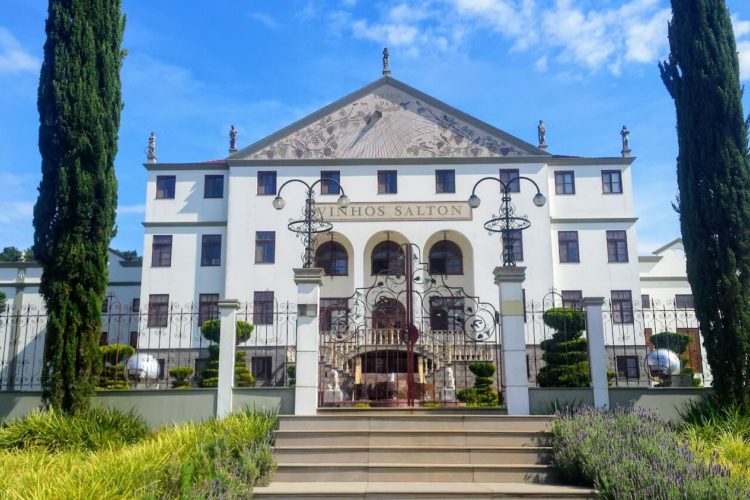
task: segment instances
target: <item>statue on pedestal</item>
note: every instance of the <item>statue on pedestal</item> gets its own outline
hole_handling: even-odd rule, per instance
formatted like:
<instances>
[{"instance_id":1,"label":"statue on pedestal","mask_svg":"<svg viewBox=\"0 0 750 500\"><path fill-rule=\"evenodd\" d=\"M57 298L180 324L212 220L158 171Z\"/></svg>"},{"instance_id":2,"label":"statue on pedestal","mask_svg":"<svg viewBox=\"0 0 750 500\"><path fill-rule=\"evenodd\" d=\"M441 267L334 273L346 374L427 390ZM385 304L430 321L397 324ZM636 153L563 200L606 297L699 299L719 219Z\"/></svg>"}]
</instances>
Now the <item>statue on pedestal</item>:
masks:
<instances>
[{"instance_id":1,"label":"statue on pedestal","mask_svg":"<svg viewBox=\"0 0 750 500\"><path fill-rule=\"evenodd\" d=\"M152 131L150 134L148 141L148 145L146 150L147 160L150 163L155 163L157 158L156 155L156 137L154 132Z\"/></svg>"},{"instance_id":2,"label":"statue on pedestal","mask_svg":"<svg viewBox=\"0 0 750 500\"><path fill-rule=\"evenodd\" d=\"M236 144L237 135L237 131L234 125L231 125L230 132L229 130L230 145L229 149L230 153L236 152L237 151Z\"/></svg>"},{"instance_id":3,"label":"statue on pedestal","mask_svg":"<svg viewBox=\"0 0 750 500\"><path fill-rule=\"evenodd\" d=\"M383 75L390 75L391 71L389 65L389 53L388 48L384 48L383 51Z\"/></svg>"},{"instance_id":4,"label":"statue on pedestal","mask_svg":"<svg viewBox=\"0 0 750 500\"><path fill-rule=\"evenodd\" d=\"M538 129L538 149L547 149L546 138L546 129L542 120L539 120Z\"/></svg>"},{"instance_id":5,"label":"statue on pedestal","mask_svg":"<svg viewBox=\"0 0 750 500\"><path fill-rule=\"evenodd\" d=\"M627 127L628 126L623 125L623 127L620 133L622 140L622 149L621 153L623 157L630 156L631 150L629 144L629 136L630 132Z\"/></svg>"},{"instance_id":6,"label":"statue on pedestal","mask_svg":"<svg viewBox=\"0 0 750 500\"><path fill-rule=\"evenodd\" d=\"M327 384L324 393L324 403L333 403L342 401L343 397L343 394L339 384L339 380L338 371L335 369L330 369L326 375Z\"/></svg>"}]
</instances>

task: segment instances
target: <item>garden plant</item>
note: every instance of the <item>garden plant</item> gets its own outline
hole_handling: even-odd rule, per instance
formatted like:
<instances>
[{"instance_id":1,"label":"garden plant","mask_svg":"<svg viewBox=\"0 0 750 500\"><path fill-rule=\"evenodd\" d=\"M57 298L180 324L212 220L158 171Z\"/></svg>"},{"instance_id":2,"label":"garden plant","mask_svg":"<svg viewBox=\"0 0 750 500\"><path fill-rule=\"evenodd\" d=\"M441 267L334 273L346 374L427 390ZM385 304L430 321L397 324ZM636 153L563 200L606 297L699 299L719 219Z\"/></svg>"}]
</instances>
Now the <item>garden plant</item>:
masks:
<instances>
[{"instance_id":1,"label":"garden plant","mask_svg":"<svg viewBox=\"0 0 750 500\"><path fill-rule=\"evenodd\" d=\"M583 311L568 307L560 307L547 310L543 316L543 322L555 331L551 338L541 342L540 346L543 352L542 357L545 364L538 372L537 381L541 387L587 387L590 381L587 345L586 339L582 337L585 326L585 317Z\"/></svg>"},{"instance_id":2,"label":"garden plant","mask_svg":"<svg viewBox=\"0 0 750 500\"><path fill-rule=\"evenodd\" d=\"M499 406L500 402L500 397L498 391L493 388L493 378L496 368L493 364L485 362L477 362L469 365L469 369L475 376L475 380L474 387L459 390L456 395L459 401L465 402L469 406Z\"/></svg>"},{"instance_id":3,"label":"garden plant","mask_svg":"<svg viewBox=\"0 0 750 500\"><path fill-rule=\"evenodd\" d=\"M99 387L106 389L128 389L128 384L127 373L125 365L129 357L133 355L135 350L132 346L124 344L111 344L100 347L102 358L102 373L99 380Z\"/></svg>"},{"instance_id":4,"label":"garden plant","mask_svg":"<svg viewBox=\"0 0 750 500\"><path fill-rule=\"evenodd\" d=\"M216 343L208 347L209 355L209 359L206 367L202 372L200 376L200 387L217 387L218 383L219 359L220 321L219 319L205 321L201 326L201 332L205 339ZM255 383L255 379L250 372L246 364L245 354L242 352L235 352L234 383L235 387L252 387ZM251 336L255 326L243 321L236 321L236 342L237 344L247 341Z\"/></svg>"}]
</instances>

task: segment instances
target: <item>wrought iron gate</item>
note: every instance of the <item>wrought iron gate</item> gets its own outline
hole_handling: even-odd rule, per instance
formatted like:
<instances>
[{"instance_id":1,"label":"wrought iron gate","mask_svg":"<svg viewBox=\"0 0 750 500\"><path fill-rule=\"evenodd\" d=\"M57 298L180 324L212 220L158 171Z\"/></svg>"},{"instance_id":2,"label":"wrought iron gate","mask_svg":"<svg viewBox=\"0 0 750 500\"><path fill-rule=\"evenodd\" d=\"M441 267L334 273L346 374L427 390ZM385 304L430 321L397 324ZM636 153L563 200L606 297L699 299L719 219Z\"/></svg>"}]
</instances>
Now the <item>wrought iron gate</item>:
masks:
<instances>
[{"instance_id":1,"label":"wrought iron gate","mask_svg":"<svg viewBox=\"0 0 750 500\"><path fill-rule=\"evenodd\" d=\"M371 287L356 289L353 295L345 299L331 299L322 304L320 318L320 406L346 406L368 404L372 406L410 406L429 405L458 406L461 390L473 386L475 378L469 370L470 363L483 361L495 365L494 385L496 390L501 391L500 349L498 332L499 314L492 305L466 293L462 287L450 286L445 275L431 272L428 263L422 261L419 247L409 243L400 245L400 254L375 275Z\"/></svg>"}]
</instances>

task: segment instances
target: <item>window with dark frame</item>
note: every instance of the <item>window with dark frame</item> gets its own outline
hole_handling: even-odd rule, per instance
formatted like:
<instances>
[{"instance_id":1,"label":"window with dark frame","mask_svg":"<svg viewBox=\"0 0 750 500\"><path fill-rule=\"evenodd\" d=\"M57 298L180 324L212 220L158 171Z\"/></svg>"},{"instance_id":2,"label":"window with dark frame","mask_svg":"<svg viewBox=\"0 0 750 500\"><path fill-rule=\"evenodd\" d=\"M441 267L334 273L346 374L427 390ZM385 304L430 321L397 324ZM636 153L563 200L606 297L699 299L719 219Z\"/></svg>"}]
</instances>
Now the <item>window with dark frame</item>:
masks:
<instances>
[{"instance_id":1,"label":"window with dark frame","mask_svg":"<svg viewBox=\"0 0 750 500\"><path fill-rule=\"evenodd\" d=\"M170 267L171 265L172 246L173 236L171 235L154 235L152 238L152 258L151 267Z\"/></svg>"},{"instance_id":2,"label":"window with dark frame","mask_svg":"<svg viewBox=\"0 0 750 500\"><path fill-rule=\"evenodd\" d=\"M583 295L581 290L561 290L562 302L562 306L565 307L581 310L583 309L583 302L582 304Z\"/></svg>"},{"instance_id":3,"label":"window with dark frame","mask_svg":"<svg viewBox=\"0 0 750 500\"><path fill-rule=\"evenodd\" d=\"M561 263L580 263L578 232L576 231L558 231L559 258Z\"/></svg>"},{"instance_id":4,"label":"window with dark frame","mask_svg":"<svg viewBox=\"0 0 750 500\"><path fill-rule=\"evenodd\" d=\"M464 326L464 302L462 297L430 297L429 303L430 307L430 327L432 331L462 331Z\"/></svg>"},{"instance_id":5,"label":"window with dark frame","mask_svg":"<svg viewBox=\"0 0 750 500\"><path fill-rule=\"evenodd\" d=\"M138 347L138 332L136 331L131 331L129 334L129 345L135 349L139 348Z\"/></svg>"},{"instance_id":6,"label":"window with dark frame","mask_svg":"<svg viewBox=\"0 0 750 500\"><path fill-rule=\"evenodd\" d=\"M254 291L253 310L253 325L270 325L274 323L274 291Z\"/></svg>"},{"instance_id":7,"label":"window with dark frame","mask_svg":"<svg viewBox=\"0 0 750 500\"><path fill-rule=\"evenodd\" d=\"M386 273L389 275L403 275L405 271L405 259L403 250L400 245L392 241L384 241L379 243L373 248L371 260L371 274L376 275L382 273Z\"/></svg>"},{"instance_id":8,"label":"window with dark frame","mask_svg":"<svg viewBox=\"0 0 750 500\"><path fill-rule=\"evenodd\" d=\"M275 195L277 190L276 186L277 180L277 175L276 171L259 171L257 175L257 195Z\"/></svg>"},{"instance_id":9,"label":"window with dark frame","mask_svg":"<svg viewBox=\"0 0 750 500\"><path fill-rule=\"evenodd\" d=\"M651 307L651 302L650 295L646 294L642 294L641 296L641 300L642 308L645 309L650 309Z\"/></svg>"},{"instance_id":10,"label":"window with dark frame","mask_svg":"<svg viewBox=\"0 0 750 500\"><path fill-rule=\"evenodd\" d=\"M202 235L201 254L201 266L221 266L221 235Z\"/></svg>"},{"instance_id":11,"label":"window with dark frame","mask_svg":"<svg viewBox=\"0 0 750 500\"><path fill-rule=\"evenodd\" d=\"M634 324L632 297L631 291L627 290L611 291L611 310L612 322L616 324Z\"/></svg>"},{"instance_id":12,"label":"window with dark frame","mask_svg":"<svg viewBox=\"0 0 750 500\"><path fill-rule=\"evenodd\" d=\"M169 294L151 294L149 297L149 301L147 323L147 327L166 327L168 324L169 300Z\"/></svg>"},{"instance_id":13,"label":"window with dark frame","mask_svg":"<svg viewBox=\"0 0 750 500\"><path fill-rule=\"evenodd\" d=\"M554 173L555 179L555 190L556 194L560 194L565 195L575 194L575 179L573 171L557 171Z\"/></svg>"},{"instance_id":14,"label":"window with dark frame","mask_svg":"<svg viewBox=\"0 0 750 500\"><path fill-rule=\"evenodd\" d=\"M694 298L692 294L675 294L675 307L680 308L690 309L694 308Z\"/></svg>"},{"instance_id":15,"label":"window with dark frame","mask_svg":"<svg viewBox=\"0 0 750 500\"><path fill-rule=\"evenodd\" d=\"M524 261L523 250L522 230L514 229L507 233L507 235L510 241L508 242L505 241L505 234L503 234L503 251L504 259L508 258L508 251L511 245L512 245L514 261Z\"/></svg>"},{"instance_id":16,"label":"window with dark frame","mask_svg":"<svg viewBox=\"0 0 750 500\"><path fill-rule=\"evenodd\" d=\"M156 181L156 199L174 199L175 197L176 176L157 176Z\"/></svg>"},{"instance_id":17,"label":"window with dark frame","mask_svg":"<svg viewBox=\"0 0 750 500\"><path fill-rule=\"evenodd\" d=\"M157 375L159 380L164 380L166 377L166 359L164 358L159 358L157 359L158 367L158 375Z\"/></svg>"},{"instance_id":18,"label":"window with dark frame","mask_svg":"<svg viewBox=\"0 0 750 500\"><path fill-rule=\"evenodd\" d=\"M616 357L617 376L621 378L634 379L639 379L639 370L638 357L631 355L620 355Z\"/></svg>"},{"instance_id":19,"label":"window with dark frame","mask_svg":"<svg viewBox=\"0 0 750 500\"><path fill-rule=\"evenodd\" d=\"M340 188L338 183L340 183L340 171L321 171L321 195L334 194L340 194Z\"/></svg>"},{"instance_id":20,"label":"window with dark frame","mask_svg":"<svg viewBox=\"0 0 750 500\"><path fill-rule=\"evenodd\" d=\"M104 346L108 345L108 332L101 332L100 337L99 344L100 346Z\"/></svg>"},{"instance_id":21,"label":"window with dark frame","mask_svg":"<svg viewBox=\"0 0 750 500\"><path fill-rule=\"evenodd\" d=\"M393 170L382 170L378 172L378 194L397 194L397 171Z\"/></svg>"},{"instance_id":22,"label":"window with dark frame","mask_svg":"<svg viewBox=\"0 0 750 500\"><path fill-rule=\"evenodd\" d=\"M131 312L136 313L140 312L140 298L134 298L132 299L131 308Z\"/></svg>"},{"instance_id":23,"label":"window with dark frame","mask_svg":"<svg viewBox=\"0 0 750 500\"><path fill-rule=\"evenodd\" d=\"M613 263L621 263L629 261L627 243L627 235L625 230L608 230L606 233L607 242L608 262Z\"/></svg>"},{"instance_id":24,"label":"window with dark frame","mask_svg":"<svg viewBox=\"0 0 750 500\"><path fill-rule=\"evenodd\" d=\"M462 253L459 247L455 242L448 240L440 240L433 245L429 252L429 270L431 274L456 275L463 275L463 260Z\"/></svg>"},{"instance_id":25,"label":"window with dark frame","mask_svg":"<svg viewBox=\"0 0 750 500\"><path fill-rule=\"evenodd\" d=\"M251 373L254 378L261 380L271 380L273 371L272 356L251 356Z\"/></svg>"},{"instance_id":26,"label":"window with dark frame","mask_svg":"<svg viewBox=\"0 0 750 500\"><path fill-rule=\"evenodd\" d=\"M436 188L436 193L456 193L455 180L455 170L435 170Z\"/></svg>"},{"instance_id":27,"label":"window with dark frame","mask_svg":"<svg viewBox=\"0 0 750 500\"><path fill-rule=\"evenodd\" d=\"M346 316L348 312L348 298L320 298L319 325L320 331L329 331L341 321L346 322Z\"/></svg>"},{"instance_id":28,"label":"window with dark frame","mask_svg":"<svg viewBox=\"0 0 750 500\"><path fill-rule=\"evenodd\" d=\"M110 312L111 304L111 296L106 296L103 301L102 304L102 308L101 312L104 313L108 313Z\"/></svg>"},{"instance_id":29,"label":"window with dark frame","mask_svg":"<svg viewBox=\"0 0 750 500\"><path fill-rule=\"evenodd\" d=\"M520 193L520 181L519 177L520 173L518 169L499 169L499 178L505 185L509 186L508 192L513 193ZM500 189L502 193L503 189L501 184Z\"/></svg>"},{"instance_id":30,"label":"window with dark frame","mask_svg":"<svg viewBox=\"0 0 750 500\"><path fill-rule=\"evenodd\" d=\"M315 252L315 267L324 269L325 276L348 276L348 255L346 249L341 243L333 241L329 241L320 245Z\"/></svg>"},{"instance_id":31,"label":"window with dark frame","mask_svg":"<svg viewBox=\"0 0 750 500\"><path fill-rule=\"evenodd\" d=\"M623 192L622 187L621 170L606 170L601 172L602 182L602 189L604 194L620 194Z\"/></svg>"},{"instance_id":32,"label":"window with dark frame","mask_svg":"<svg viewBox=\"0 0 750 500\"><path fill-rule=\"evenodd\" d=\"M219 294L199 294L199 304L198 325L199 327L207 321L211 320L218 319L219 315L218 306Z\"/></svg>"},{"instance_id":33,"label":"window with dark frame","mask_svg":"<svg viewBox=\"0 0 750 500\"><path fill-rule=\"evenodd\" d=\"M256 234L255 259L255 264L274 263L275 261L275 231L257 231Z\"/></svg>"},{"instance_id":34,"label":"window with dark frame","mask_svg":"<svg viewBox=\"0 0 750 500\"><path fill-rule=\"evenodd\" d=\"M205 175L204 180L204 198L223 198L224 186L224 175Z\"/></svg>"}]
</instances>

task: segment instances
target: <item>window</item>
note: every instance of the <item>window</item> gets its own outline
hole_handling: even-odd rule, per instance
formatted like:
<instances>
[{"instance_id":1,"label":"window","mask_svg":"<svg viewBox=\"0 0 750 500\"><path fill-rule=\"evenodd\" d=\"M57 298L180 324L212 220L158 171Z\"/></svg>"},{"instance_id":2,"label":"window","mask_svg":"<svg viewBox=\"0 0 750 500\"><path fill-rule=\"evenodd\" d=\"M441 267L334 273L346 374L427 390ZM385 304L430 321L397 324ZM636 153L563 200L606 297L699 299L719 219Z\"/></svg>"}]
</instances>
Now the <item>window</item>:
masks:
<instances>
[{"instance_id":1,"label":"window","mask_svg":"<svg viewBox=\"0 0 750 500\"><path fill-rule=\"evenodd\" d=\"M509 187L508 191L512 193L516 193L520 192L520 181L519 176L520 174L518 169L499 169L499 177L502 182ZM500 189L503 190L502 185L501 185Z\"/></svg>"},{"instance_id":2,"label":"window","mask_svg":"<svg viewBox=\"0 0 750 500\"><path fill-rule=\"evenodd\" d=\"M505 241L505 235L503 235L503 256L505 260L524 261L523 251L522 231L517 229L510 231L507 235L510 241ZM512 248L512 255L513 259L510 259L511 255L509 254Z\"/></svg>"},{"instance_id":3,"label":"window","mask_svg":"<svg viewBox=\"0 0 750 500\"><path fill-rule=\"evenodd\" d=\"M156 199L175 199L175 192L176 176L157 176L156 183Z\"/></svg>"},{"instance_id":4,"label":"window","mask_svg":"<svg viewBox=\"0 0 750 500\"><path fill-rule=\"evenodd\" d=\"M458 275L463 274L462 263L462 252L456 243L448 240L440 240L431 247L429 254L429 272L433 274Z\"/></svg>"},{"instance_id":5,"label":"window","mask_svg":"<svg viewBox=\"0 0 750 500\"><path fill-rule=\"evenodd\" d=\"M620 194L623 192L622 189L621 172L618 170L607 170L601 172L602 180L602 189L604 194Z\"/></svg>"},{"instance_id":6,"label":"window","mask_svg":"<svg viewBox=\"0 0 750 500\"><path fill-rule=\"evenodd\" d=\"M404 254L402 248L396 243L392 241L384 241L375 246L372 253L371 270L372 275L383 273L390 275L403 275L405 271L404 262Z\"/></svg>"},{"instance_id":7,"label":"window","mask_svg":"<svg viewBox=\"0 0 750 500\"><path fill-rule=\"evenodd\" d=\"M276 171L259 171L257 175L258 184L257 185L257 195L276 195Z\"/></svg>"},{"instance_id":8,"label":"window","mask_svg":"<svg viewBox=\"0 0 750 500\"><path fill-rule=\"evenodd\" d=\"M555 190L556 194L575 194L575 187L574 172L570 171L555 171Z\"/></svg>"},{"instance_id":9,"label":"window","mask_svg":"<svg viewBox=\"0 0 750 500\"><path fill-rule=\"evenodd\" d=\"M559 258L561 263L576 263L580 262L579 252L578 231L558 231Z\"/></svg>"},{"instance_id":10,"label":"window","mask_svg":"<svg viewBox=\"0 0 750 500\"><path fill-rule=\"evenodd\" d=\"M639 379L639 370L638 357L636 356L629 355L625 356L617 356L616 359L617 376L621 378L635 379Z\"/></svg>"},{"instance_id":11,"label":"window","mask_svg":"<svg viewBox=\"0 0 750 500\"><path fill-rule=\"evenodd\" d=\"M108 313L110 312L111 302L111 296L106 296L103 301L102 306L101 312L104 313Z\"/></svg>"},{"instance_id":12,"label":"window","mask_svg":"<svg viewBox=\"0 0 750 500\"><path fill-rule=\"evenodd\" d=\"M202 235L201 258L201 266L221 266L221 235Z\"/></svg>"},{"instance_id":13,"label":"window","mask_svg":"<svg viewBox=\"0 0 750 500\"><path fill-rule=\"evenodd\" d=\"M676 294L675 297L675 306L678 308L685 308L690 309L694 308L694 299L692 294Z\"/></svg>"},{"instance_id":14,"label":"window","mask_svg":"<svg viewBox=\"0 0 750 500\"><path fill-rule=\"evenodd\" d=\"M436 193L455 193L455 170L436 170L435 174L436 182Z\"/></svg>"},{"instance_id":15,"label":"window","mask_svg":"<svg viewBox=\"0 0 750 500\"><path fill-rule=\"evenodd\" d=\"M275 263L275 231L258 231L256 234L255 263Z\"/></svg>"},{"instance_id":16,"label":"window","mask_svg":"<svg viewBox=\"0 0 750 500\"><path fill-rule=\"evenodd\" d=\"M252 356L251 359L251 372L254 378L259 379L270 380L272 377L272 356Z\"/></svg>"},{"instance_id":17,"label":"window","mask_svg":"<svg viewBox=\"0 0 750 500\"><path fill-rule=\"evenodd\" d=\"M336 330L338 326L347 327L346 318L348 311L348 298L320 298L320 304L319 325L321 331L325 331Z\"/></svg>"},{"instance_id":18,"label":"window","mask_svg":"<svg viewBox=\"0 0 750 500\"><path fill-rule=\"evenodd\" d=\"M340 182L340 171L321 171L321 178L322 179L321 186L321 195L332 194L340 194L340 187L338 183Z\"/></svg>"},{"instance_id":19,"label":"window","mask_svg":"<svg viewBox=\"0 0 750 500\"><path fill-rule=\"evenodd\" d=\"M104 346L108 345L108 332L101 332L100 337L99 344L100 346Z\"/></svg>"},{"instance_id":20,"label":"window","mask_svg":"<svg viewBox=\"0 0 750 500\"><path fill-rule=\"evenodd\" d=\"M134 298L132 299L131 308L131 312L136 313L140 312L140 298Z\"/></svg>"},{"instance_id":21,"label":"window","mask_svg":"<svg viewBox=\"0 0 750 500\"><path fill-rule=\"evenodd\" d=\"M273 324L274 306L274 292L269 291L254 292L253 311L253 325L268 325Z\"/></svg>"},{"instance_id":22,"label":"window","mask_svg":"<svg viewBox=\"0 0 750 500\"><path fill-rule=\"evenodd\" d=\"M644 309L650 309L651 307L651 302L650 295L646 294L642 294L641 296L641 300L642 306Z\"/></svg>"},{"instance_id":23,"label":"window","mask_svg":"<svg viewBox=\"0 0 750 500\"><path fill-rule=\"evenodd\" d=\"M223 198L224 184L224 175L206 175L204 178L204 198Z\"/></svg>"},{"instance_id":24,"label":"window","mask_svg":"<svg viewBox=\"0 0 750 500\"><path fill-rule=\"evenodd\" d=\"M173 235L154 235L152 241L152 267L170 267L171 265L172 243Z\"/></svg>"},{"instance_id":25,"label":"window","mask_svg":"<svg viewBox=\"0 0 750 500\"><path fill-rule=\"evenodd\" d=\"M138 347L138 332L136 331L131 331L129 334L129 345L135 349L139 348Z\"/></svg>"},{"instance_id":26,"label":"window","mask_svg":"<svg viewBox=\"0 0 750 500\"><path fill-rule=\"evenodd\" d=\"M464 327L464 303L462 298L452 297L430 297L430 328L434 331L463 331Z\"/></svg>"},{"instance_id":27,"label":"window","mask_svg":"<svg viewBox=\"0 0 750 500\"><path fill-rule=\"evenodd\" d=\"M378 171L378 194L393 194L397 193L397 172L394 170L390 170L386 171Z\"/></svg>"},{"instance_id":28,"label":"window","mask_svg":"<svg viewBox=\"0 0 750 500\"><path fill-rule=\"evenodd\" d=\"M578 309L582 309L582 303L583 295L581 290L564 290L561 292L562 298L562 306L572 308Z\"/></svg>"},{"instance_id":29,"label":"window","mask_svg":"<svg viewBox=\"0 0 750 500\"><path fill-rule=\"evenodd\" d=\"M209 320L218 319L218 306L219 294L199 294L199 303L198 326L200 327L205 322Z\"/></svg>"},{"instance_id":30,"label":"window","mask_svg":"<svg viewBox=\"0 0 750 500\"><path fill-rule=\"evenodd\" d=\"M327 276L344 276L348 275L348 255L344 246L340 243L333 241L329 241L322 244L316 249L315 256L315 267L323 268Z\"/></svg>"},{"instance_id":31,"label":"window","mask_svg":"<svg viewBox=\"0 0 750 500\"><path fill-rule=\"evenodd\" d=\"M166 327L168 324L169 296L168 294L151 294L149 297L149 305L147 323L147 327Z\"/></svg>"},{"instance_id":32,"label":"window","mask_svg":"<svg viewBox=\"0 0 750 500\"><path fill-rule=\"evenodd\" d=\"M626 290L627 291L612 291L611 300L611 311L613 323L620 324L633 324L633 309L631 292Z\"/></svg>"},{"instance_id":33,"label":"window","mask_svg":"<svg viewBox=\"0 0 750 500\"><path fill-rule=\"evenodd\" d=\"M607 241L608 261L611 262L628 262L628 255L626 231L622 230L614 230L606 232Z\"/></svg>"},{"instance_id":34,"label":"window","mask_svg":"<svg viewBox=\"0 0 750 500\"><path fill-rule=\"evenodd\" d=\"M164 380L166 377L166 359L164 358L157 358L158 368L158 375L157 375L159 380Z\"/></svg>"}]
</instances>

